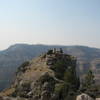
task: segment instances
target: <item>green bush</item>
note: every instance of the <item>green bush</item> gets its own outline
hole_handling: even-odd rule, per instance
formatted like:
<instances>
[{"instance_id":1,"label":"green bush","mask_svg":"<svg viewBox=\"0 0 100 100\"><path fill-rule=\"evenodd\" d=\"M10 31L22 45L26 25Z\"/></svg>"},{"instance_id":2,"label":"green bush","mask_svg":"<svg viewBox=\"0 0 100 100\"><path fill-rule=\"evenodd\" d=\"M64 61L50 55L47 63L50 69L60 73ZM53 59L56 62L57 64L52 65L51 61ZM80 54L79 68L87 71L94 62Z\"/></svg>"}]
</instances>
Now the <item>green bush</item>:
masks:
<instances>
[{"instance_id":1,"label":"green bush","mask_svg":"<svg viewBox=\"0 0 100 100\"><path fill-rule=\"evenodd\" d=\"M65 65L67 65L65 61L64 60L60 60L56 62L56 63L52 68L53 71L54 69L55 75L58 79L63 79L63 75L65 74L63 74L67 68L67 66Z\"/></svg>"},{"instance_id":2,"label":"green bush","mask_svg":"<svg viewBox=\"0 0 100 100\"><path fill-rule=\"evenodd\" d=\"M26 71L26 67L29 65L29 61L24 62L22 65L19 66L17 73L16 71L16 75L18 72L25 72Z\"/></svg>"},{"instance_id":3,"label":"green bush","mask_svg":"<svg viewBox=\"0 0 100 100\"><path fill-rule=\"evenodd\" d=\"M93 72L90 70L89 70L85 77L83 85L83 87L87 88L87 89L94 85L95 82Z\"/></svg>"},{"instance_id":4,"label":"green bush","mask_svg":"<svg viewBox=\"0 0 100 100\"><path fill-rule=\"evenodd\" d=\"M64 81L68 84L69 84L70 89L74 90L75 91L79 88L80 84L80 81L76 74L76 71L72 68L70 66L70 69L67 69L64 74Z\"/></svg>"},{"instance_id":5,"label":"green bush","mask_svg":"<svg viewBox=\"0 0 100 100\"><path fill-rule=\"evenodd\" d=\"M55 89L55 91L54 91L56 95L60 96L58 98L64 100L65 96L66 97L68 93L68 85L65 83L58 83L60 84L56 84ZM63 98L64 99L62 99L62 98Z\"/></svg>"},{"instance_id":6,"label":"green bush","mask_svg":"<svg viewBox=\"0 0 100 100\"><path fill-rule=\"evenodd\" d=\"M53 50L48 50L47 54L49 54L47 55L53 54Z\"/></svg>"},{"instance_id":7,"label":"green bush","mask_svg":"<svg viewBox=\"0 0 100 100\"><path fill-rule=\"evenodd\" d=\"M69 84L65 83L58 83L60 84L56 84L55 89L55 93L58 97L58 99L56 100L76 100L76 92L75 92L72 90L70 90Z\"/></svg>"}]
</instances>

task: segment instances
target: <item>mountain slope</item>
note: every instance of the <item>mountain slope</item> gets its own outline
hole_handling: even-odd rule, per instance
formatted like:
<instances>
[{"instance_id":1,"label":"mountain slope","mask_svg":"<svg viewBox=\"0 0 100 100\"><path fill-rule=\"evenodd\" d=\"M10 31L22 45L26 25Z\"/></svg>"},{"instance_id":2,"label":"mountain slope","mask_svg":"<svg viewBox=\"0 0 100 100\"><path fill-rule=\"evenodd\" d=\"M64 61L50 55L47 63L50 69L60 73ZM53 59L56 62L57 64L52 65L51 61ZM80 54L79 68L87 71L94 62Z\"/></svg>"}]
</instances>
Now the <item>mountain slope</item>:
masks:
<instances>
[{"instance_id":1,"label":"mountain slope","mask_svg":"<svg viewBox=\"0 0 100 100\"><path fill-rule=\"evenodd\" d=\"M56 50L50 50L46 53L41 55L42 56L37 57L34 59L30 61L28 61L21 65L18 69L15 80L11 87L7 90L0 93L0 96L4 97L8 96L17 98L15 99L18 100L19 100L18 97L23 98L25 98L21 100L26 100L24 99L31 100L68 100L75 100L76 94L79 88L80 84L79 79L76 72L76 58L70 55L66 54L65 55L61 49L59 51L55 49ZM73 94L73 95L71 94L72 92ZM10 94L9 92L10 90ZM10 98L8 99L10 100Z\"/></svg>"},{"instance_id":2,"label":"mountain slope","mask_svg":"<svg viewBox=\"0 0 100 100\"><path fill-rule=\"evenodd\" d=\"M18 44L14 45L5 50L0 52L0 88L1 90L9 86L9 85L12 81L14 77L15 74L14 74L19 66L24 62L29 60L41 54L42 53L46 52L48 49L55 48L61 48L65 51L64 52L72 55L77 57L78 61L78 67L79 65L78 72L79 70L80 74L82 74L86 73L89 68L93 69L96 74L96 78L98 79L100 70L100 49L86 47L84 46L59 46L53 45L55 46L51 45L50 46L46 45L33 45L22 44Z\"/></svg>"}]
</instances>

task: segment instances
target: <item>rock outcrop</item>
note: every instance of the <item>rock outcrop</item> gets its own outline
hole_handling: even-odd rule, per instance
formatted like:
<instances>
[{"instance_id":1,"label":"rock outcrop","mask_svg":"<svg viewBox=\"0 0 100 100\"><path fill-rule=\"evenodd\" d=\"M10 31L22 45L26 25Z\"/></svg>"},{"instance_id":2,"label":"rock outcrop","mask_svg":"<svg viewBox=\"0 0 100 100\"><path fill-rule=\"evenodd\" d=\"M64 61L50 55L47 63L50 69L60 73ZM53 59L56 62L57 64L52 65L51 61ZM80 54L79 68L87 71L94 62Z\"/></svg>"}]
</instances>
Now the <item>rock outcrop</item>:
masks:
<instances>
[{"instance_id":1,"label":"rock outcrop","mask_svg":"<svg viewBox=\"0 0 100 100\"><path fill-rule=\"evenodd\" d=\"M82 95L77 96L77 99L75 100L96 100L94 99L88 95L84 93L80 94Z\"/></svg>"},{"instance_id":2,"label":"rock outcrop","mask_svg":"<svg viewBox=\"0 0 100 100\"><path fill-rule=\"evenodd\" d=\"M21 100L75 100L76 94L77 89L78 91L79 85L79 80L76 74L76 58L70 55L64 54L62 50L63 49L58 50L54 49L55 50L50 50L46 53L41 55L38 57L30 61L23 63L18 69L18 70L16 74L16 78L14 82L11 86L12 87L6 90L1 93L1 96L9 96L14 98L16 99L7 99L10 100L20 100L20 98L22 98ZM4 99L2 100L7 100L5 99Z\"/></svg>"}]
</instances>

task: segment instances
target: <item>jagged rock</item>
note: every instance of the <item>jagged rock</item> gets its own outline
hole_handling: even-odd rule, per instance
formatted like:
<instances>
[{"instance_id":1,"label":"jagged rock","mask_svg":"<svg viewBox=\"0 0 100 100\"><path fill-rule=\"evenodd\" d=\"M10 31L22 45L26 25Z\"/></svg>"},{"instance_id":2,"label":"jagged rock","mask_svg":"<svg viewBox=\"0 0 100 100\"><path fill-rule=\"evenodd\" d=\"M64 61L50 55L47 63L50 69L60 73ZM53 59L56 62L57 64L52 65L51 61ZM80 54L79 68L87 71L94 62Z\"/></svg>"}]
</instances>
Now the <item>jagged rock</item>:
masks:
<instances>
[{"instance_id":1,"label":"jagged rock","mask_svg":"<svg viewBox=\"0 0 100 100\"><path fill-rule=\"evenodd\" d=\"M4 97L0 97L0 100L27 100L29 99L17 97L15 98L6 96Z\"/></svg>"},{"instance_id":2,"label":"jagged rock","mask_svg":"<svg viewBox=\"0 0 100 100\"><path fill-rule=\"evenodd\" d=\"M33 100L40 100L38 94L37 96L33 96Z\"/></svg>"},{"instance_id":3,"label":"jagged rock","mask_svg":"<svg viewBox=\"0 0 100 100\"><path fill-rule=\"evenodd\" d=\"M46 90L42 92L41 96L41 100L50 100L51 96L51 95L50 91L46 91Z\"/></svg>"},{"instance_id":4,"label":"jagged rock","mask_svg":"<svg viewBox=\"0 0 100 100\"><path fill-rule=\"evenodd\" d=\"M50 100L50 96L54 89L56 81L53 77L48 74L50 73L45 72L47 73L43 73L38 81L34 84L33 95L37 95L36 96L38 95L38 98L42 100L48 100L44 98L48 98L48 96Z\"/></svg>"}]
</instances>

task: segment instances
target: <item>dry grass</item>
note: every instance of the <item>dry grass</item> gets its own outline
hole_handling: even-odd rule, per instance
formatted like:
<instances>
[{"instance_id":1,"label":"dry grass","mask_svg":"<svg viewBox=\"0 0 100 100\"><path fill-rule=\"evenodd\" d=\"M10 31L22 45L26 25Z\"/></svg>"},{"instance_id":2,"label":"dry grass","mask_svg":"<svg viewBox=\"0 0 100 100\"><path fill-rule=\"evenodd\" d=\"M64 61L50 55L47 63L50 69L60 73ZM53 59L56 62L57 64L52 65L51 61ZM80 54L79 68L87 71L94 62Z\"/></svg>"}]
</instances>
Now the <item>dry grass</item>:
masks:
<instances>
[{"instance_id":1,"label":"dry grass","mask_svg":"<svg viewBox=\"0 0 100 100\"><path fill-rule=\"evenodd\" d=\"M0 96L8 96L12 94L15 90L15 88L9 88L11 89L6 89L0 93Z\"/></svg>"}]
</instances>

